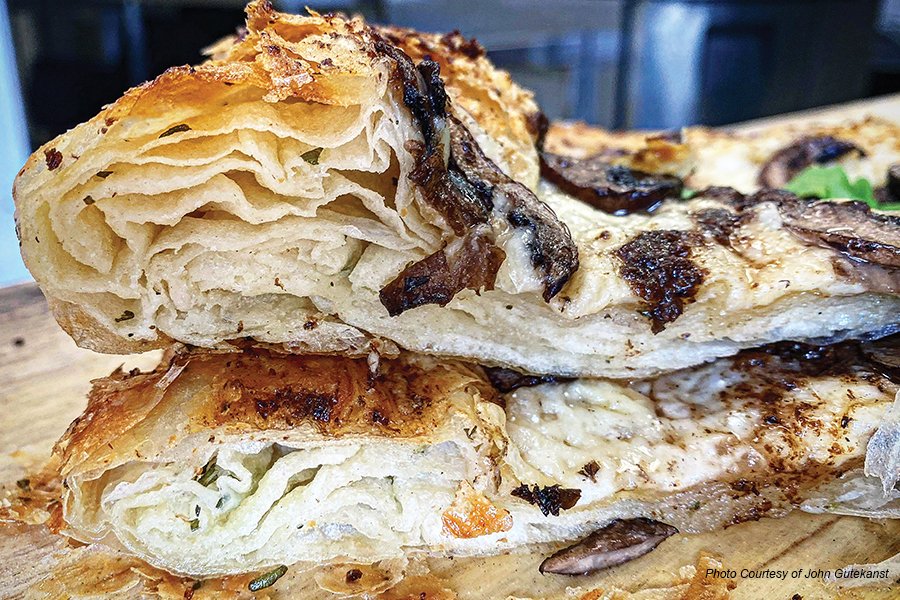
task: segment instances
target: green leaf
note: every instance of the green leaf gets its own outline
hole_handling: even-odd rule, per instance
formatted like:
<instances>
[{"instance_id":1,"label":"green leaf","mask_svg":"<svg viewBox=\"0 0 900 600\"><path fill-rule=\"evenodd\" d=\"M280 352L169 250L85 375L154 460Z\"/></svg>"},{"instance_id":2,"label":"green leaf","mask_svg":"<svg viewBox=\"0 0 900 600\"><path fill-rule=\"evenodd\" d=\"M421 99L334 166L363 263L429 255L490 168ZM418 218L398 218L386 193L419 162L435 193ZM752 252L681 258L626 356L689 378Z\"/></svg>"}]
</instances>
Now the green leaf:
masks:
<instances>
[{"instance_id":1,"label":"green leaf","mask_svg":"<svg viewBox=\"0 0 900 600\"><path fill-rule=\"evenodd\" d=\"M819 166L812 166L803 170L784 187L789 191L802 197L811 197L823 199L853 199L862 201L874 208L884 209L886 205L879 205L875 199L871 182L861 177L852 183L843 168L838 166L825 167Z\"/></svg>"},{"instance_id":2,"label":"green leaf","mask_svg":"<svg viewBox=\"0 0 900 600\"><path fill-rule=\"evenodd\" d=\"M684 187L681 192L680 197L683 200L688 200L694 197L698 192L695 190L690 188Z\"/></svg>"}]
</instances>

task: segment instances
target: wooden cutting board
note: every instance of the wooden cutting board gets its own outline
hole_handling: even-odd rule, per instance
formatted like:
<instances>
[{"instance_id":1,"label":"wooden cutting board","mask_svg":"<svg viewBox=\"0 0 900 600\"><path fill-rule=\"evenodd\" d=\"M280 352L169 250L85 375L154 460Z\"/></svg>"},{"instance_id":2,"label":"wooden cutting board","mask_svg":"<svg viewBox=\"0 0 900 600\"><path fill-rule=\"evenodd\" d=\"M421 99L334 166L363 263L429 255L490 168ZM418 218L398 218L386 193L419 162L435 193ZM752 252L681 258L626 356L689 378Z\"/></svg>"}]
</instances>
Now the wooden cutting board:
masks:
<instances>
[{"instance_id":1,"label":"wooden cutting board","mask_svg":"<svg viewBox=\"0 0 900 600\"><path fill-rule=\"evenodd\" d=\"M427 567L462 598L483 599L517 597L564 597L568 587L638 590L669 585L681 567L694 564L701 552L718 557L729 570L756 570L835 569L849 564L878 562L900 552L900 520L877 522L856 518L796 513L782 519L762 519L710 534L673 536L648 556L592 577L543 576L537 571L542 555L510 555L484 559L430 560ZM51 318L45 301L35 285L29 284L0 289L0 499L16 490L16 482L48 457L52 445L82 408L91 379L106 375L119 366L149 368L157 359L158 353L126 357L96 354L76 347ZM41 528L24 533L20 528L0 525L0 598L20 597L35 581L48 575L49 555L58 550L59 541ZM817 599L834 598L899 599L900 587L838 590L815 578L755 579L737 576L732 594L737 599ZM855 118L865 114L876 114L900 120L900 95L806 115L778 118L779 123ZM310 583L298 586L294 598L336 598ZM774 122L769 120L747 125L747 129Z\"/></svg>"}]
</instances>

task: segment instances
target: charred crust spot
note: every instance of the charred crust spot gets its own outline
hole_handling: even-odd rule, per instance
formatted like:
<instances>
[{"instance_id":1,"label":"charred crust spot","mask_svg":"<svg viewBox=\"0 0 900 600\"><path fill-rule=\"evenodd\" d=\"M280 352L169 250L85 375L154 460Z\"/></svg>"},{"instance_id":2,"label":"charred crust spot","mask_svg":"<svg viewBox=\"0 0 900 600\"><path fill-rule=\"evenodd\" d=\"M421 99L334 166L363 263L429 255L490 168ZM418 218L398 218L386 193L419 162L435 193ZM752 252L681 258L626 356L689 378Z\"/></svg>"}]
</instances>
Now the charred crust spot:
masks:
<instances>
[{"instance_id":1,"label":"charred crust spot","mask_svg":"<svg viewBox=\"0 0 900 600\"><path fill-rule=\"evenodd\" d=\"M806 136L798 139L791 144L776 151L761 169L758 178L758 182L761 186L769 188L781 188L802 170L814 164L820 164L833 161L853 151L858 152L861 156L865 156L865 152L857 144L830 136Z\"/></svg>"},{"instance_id":2,"label":"charred crust spot","mask_svg":"<svg viewBox=\"0 0 900 600\"><path fill-rule=\"evenodd\" d=\"M562 156L545 152L541 154L541 174L565 192L606 213L621 216L641 211L651 211L667 198L678 198L683 188L683 182L675 176L651 174L624 166L611 164L598 157L583 159Z\"/></svg>"},{"instance_id":3,"label":"charred crust spot","mask_svg":"<svg viewBox=\"0 0 900 600\"><path fill-rule=\"evenodd\" d=\"M374 409L371 414L371 418L373 423L377 423L381 425L386 426L389 424L389 420L387 416L377 409Z\"/></svg>"},{"instance_id":4,"label":"charred crust spot","mask_svg":"<svg viewBox=\"0 0 900 600\"><path fill-rule=\"evenodd\" d=\"M363 576L362 570L354 568L347 571L345 577L345 581L350 584L354 583L360 580Z\"/></svg>"},{"instance_id":5,"label":"charred crust spot","mask_svg":"<svg viewBox=\"0 0 900 600\"><path fill-rule=\"evenodd\" d=\"M511 491L512 495L538 507L544 516L559 516L560 510L566 510L575 506L581 496L581 490L573 488L563 488L558 485L539 487L536 483L529 488L527 484L522 484Z\"/></svg>"},{"instance_id":6,"label":"charred crust spot","mask_svg":"<svg viewBox=\"0 0 900 600\"><path fill-rule=\"evenodd\" d=\"M327 423L331 421L332 410L337 403L337 398L332 395L310 392L305 390L296 392L288 385L286 388L277 389L269 396L265 398L256 398L255 403L255 408L258 415L265 419L277 411L283 411L288 415L300 420L311 418L321 423Z\"/></svg>"},{"instance_id":7,"label":"charred crust spot","mask_svg":"<svg viewBox=\"0 0 900 600\"><path fill-rule=\"evenodd\" d=\"M731 243L730 240L731 236L738 228L741 222L740 216L726 209L710 208L693 213L692 216L702 234L723 246L730 247Z\"/></svg>"},{"instance_id":8,"label":"charred crust spot","mask_svg":"<svg viewBox=\"0 0 900 600\"><path fill-rule=\"evenodd\" d=\"M61 164L63 159L63 155L55 148L51 148L44 152L45 156L45 162L48 169L52 171L58 168Z\"/></svg>"},{"instance_id":9,"label":"charred crust spot","mask_svg":"<svg viewBox=\"0 0 900 600\"><path fill-rule=\"evenodd\" d=\"M741 478L731 483L731 488L735 491L743 493L750 493L758 496L760 493L756 482Z\"/></svg>"},{"instance_id":10,"label":"charred crust spot","mask_svg":"<svg viewBox=\"0 0 900 600\"><path fill-rule=\"evenodd\" d=\"M508 393L522 387L531 387L547 383L557 383L571 381L571 378L560 377L555 375L530 375L522 373L512 369L497 367L484 367L484 370L492 386L498 391L502 393Z\"/></svg>"},{"instance_id":11,"label":"charred crust spot","mask_svg":"<svg viewBox=\"0 0 900 600\"><path fill-rule=\"evenodd\" d=\"M642 313L652 321L651 332L656 333L663 331L666 325L676 320L682 313L685 305L693 300L706 273L691 260L691 248L698 243L696 233L674 230L644 231L617 250L616 255L621 262L619 274L630 285L632 292L644 302L645 309Z\"/></svg>"},{"instance_id":12,"label":"charred crust spot","mask_svg":"<svg viewBox=\"0 0 900 600\"><path fill-rule=\"evenodd\" d=\"M310 330L314 330L318 325L317 321L310 319L305 322L303 326L303 329L308 331Z\"/></svg>"},{"instance_id":13,"label":"charred crust spot","mask_svg":"<svg viewBox=\"0 0 900 600\"><path fill-rule=\"evenodd\" d=\"M469 39L463 36L458 30L443 35L440 39L441 43L445 46L452 52L460 54L472 60L485 56L486 52L483 46L474 38Z\"/></svg>"}]
</instances>

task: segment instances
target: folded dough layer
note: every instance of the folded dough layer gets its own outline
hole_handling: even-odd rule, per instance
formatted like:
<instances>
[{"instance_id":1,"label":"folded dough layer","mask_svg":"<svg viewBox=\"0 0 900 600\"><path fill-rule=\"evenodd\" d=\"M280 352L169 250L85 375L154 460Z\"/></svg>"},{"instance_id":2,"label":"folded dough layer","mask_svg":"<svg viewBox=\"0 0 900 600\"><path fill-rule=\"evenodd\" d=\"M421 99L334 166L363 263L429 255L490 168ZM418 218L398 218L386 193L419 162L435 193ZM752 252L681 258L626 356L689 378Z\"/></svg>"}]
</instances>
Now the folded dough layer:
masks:
<instances>
[{"instance_id":1,"label":"folded dough layer","mask_svg":"<svg viewBox=\"0 0 900 600\"><path fill-rule=\"evenodd\" d=\"M397 347L535 372L583 376L634 377L685 367L779 339L813 340L879 336L898 328L899 221L852 204L834 204L825 230L816 229L823 209L795 198L707 194L684 202L669 200L651 214L607 215L538 180L539 112L529 96L489 64L477 46L459 38L380 28L335 17L282 15L255 1L248 9L248 35L224 45L203 66L171 69L151 83L134 89L95 118L49 143L31 158L14 186L23 254L62 326L82 345L103 352L133 352L177 342L225 350L245 339L295 352L365 354L376 341L385 353Z\"/></svg>"},{"instance_id":2,"label":"folded dough layer","mask_svg":"<svg viewBox=\"0 0 900 600\"><path fill-rule=\"evenodd\" d=\"M168 571L199 576L242 572L301 561L367 562L413 554L480 555L573 541L616 518L650 517L690 533L781 512L814 496L816 488L862 466L867 444L891 406L898 389L853 345L813 353L811 349L782 348L749 352L702 367L629 384L600 379L549 383L498 394L480 368L408 356L382 361L374 375L364 359L278 355L256 350L239 355L190 353L175 356L151 373L120 373L96 382L86 411L58 445L65 485L63 508L67 536L119 546Z\"/></svg>"}]
</instances>

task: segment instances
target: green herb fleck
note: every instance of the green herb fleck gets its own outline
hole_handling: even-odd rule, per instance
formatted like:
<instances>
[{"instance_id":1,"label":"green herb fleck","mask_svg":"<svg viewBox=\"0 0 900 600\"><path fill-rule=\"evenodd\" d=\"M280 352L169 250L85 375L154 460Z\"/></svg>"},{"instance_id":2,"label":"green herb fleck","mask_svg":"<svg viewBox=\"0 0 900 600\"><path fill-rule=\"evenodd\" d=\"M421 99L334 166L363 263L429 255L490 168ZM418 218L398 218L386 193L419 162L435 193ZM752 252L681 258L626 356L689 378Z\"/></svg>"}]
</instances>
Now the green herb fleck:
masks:
<instances>
[{"instance_id":1,"label":"green herb fleck","mask_svg":"<svg viewBox=\"0 0 900 600\"><path fill-rule=\"evenodd\" d=\"M220 497L215 506L217 510L218 509L221 509L223 506L225 502L225 497L223 496L224 497Z\"/></svg>"},{"instance_id":2,"label":"green herb fleck","mask_svg":"<svg viewBox=\"0 0 900 600\"><path fill-rule=\"evenodd\" d=\"M803 170L786 185L785 189L801 197L825 199L853 199L862 201L872 207L881 208L875 199L872 185L868 180L861 178L852 183L843 168L839 166L824 167L820 166L812 166Z\"/></svg>"},{"instance_id":3,"label":"green herb fleck","mask_svg":"<svg viewBox=\"0 0 900 600\"><path fill-rule=\"evenodd\" d=\"M135 317L135 313L129 310L125 310L120 317L114 319L116 323L130 320Z\"/></svg>"},{"instance_id":4,"label":"green herb fleck","mask_svg":"<svg viewBox=\"0 0 900 600\"><path fill-rule=\"evenodd\" d=\"M171 135L177 133L189 131L192 130L190 126L186 124L180 124L170 128L158 136L160 139Z\"/></svg>"},{"instance_id":5,"label":"green herb fleck","mask_svg":"<svg viewBox=\"0 0 900 600\"><path fill-rule=\"evenodd\" d=\"M701 502L699 501L694 501L690 507L690 511L695 511L699 510L701 506Z\"/></svg>"},{"instance_id":6,"label":"green herb fleck","mask_svg":"<svg viewBox=\"0 0 900 600\"><path fill-rule=\"evenodd\" d=\"M688 200L692 198L697 195L698 191L690 188L684 187L679 195L682 200Z\"/></svg>"},{"instance_id":7,"label":"green herb fleck","mask_svg":"<svg viewBox=\"0 0 900 600\"><path fill-rule=\"evenodd\" d=\"M202 468L200 474L194 479L203 486L207 487L217 479L220 473L220 469L216 466L216 456L213 456Z\"/></svg>"},{"instance_id":8,"label":"green herb fleck","mask_svg":"<svg viewBox=\"0 0 900 600\"><path fill-rule=\"evenodd\" d=\"M190 521L190 530L192 531L196 531L199 527L199 518L195 518Z\"/></svg>"},{"instance_id":9,"label":"green herb fleck","mask_svg":"<svg viewBox=\"0 0 900 600\"><path fill-rule=\"evenodd\" d=\"M320 156L324 148L315 148L302 154L301 157L304 161L312 165L318 165Z\"/></svg>"},{"instance_id":10,"label":"green herb fleck","mask_svg":"<svg viewBox=\"0 0 900 600\"><path fill-rule=\"evenodd\" d=\"M287 566L281 565L274 569L256 578L249 582L248 587L249 591L255 592L271 586L287 572Z\"/></svg>"}]
</instances>

